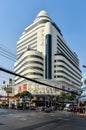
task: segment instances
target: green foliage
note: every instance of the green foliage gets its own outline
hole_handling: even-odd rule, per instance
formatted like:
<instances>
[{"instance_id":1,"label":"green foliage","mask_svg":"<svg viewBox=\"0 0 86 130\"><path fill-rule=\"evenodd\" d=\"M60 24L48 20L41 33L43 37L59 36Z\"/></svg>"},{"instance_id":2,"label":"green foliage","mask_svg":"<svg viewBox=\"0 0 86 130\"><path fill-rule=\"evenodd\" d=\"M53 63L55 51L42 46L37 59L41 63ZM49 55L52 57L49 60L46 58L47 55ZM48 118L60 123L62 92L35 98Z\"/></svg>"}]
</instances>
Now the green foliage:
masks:
<instances>
[{"instance_id":1,"label":"green foliage","mask_svg":"<svg viewBox=\"0 0 86 130\"><path fill-rule=\"evenodd\" d=\"M68 100L72 99L71 98L71 94L70 93L66 93L66 95L65 95Z\"/></svg>"},{"instance_id":2,"label":"green foliage","mask_svg":"<svg viewBox=\"0 0 86 130\"><path fill-rule=\"evenodd\" d=\"M19 93L14 96L16 96L20 97L20 93Z\"/></svg>"},{"instance_id":3,"label":"green foliage","mask_svg":"<svg viewBox=\"0 0 86 130\"><path fill-rule=\"evenodd\" d=\"M75 99L76 98L76 94L71 93L73 94L71 94L71 99Z\"/></svg>"},{"instance_id":4,"label":"green foliage","mask_svg":"<svg viewBox=\"0 0 86 130\"><path fill-rule=\"evenodd\" d=\"M76 94L74 93L69 93L61 92L59 98L61 100L66 100L64 99L70 100L74 100L76 98Z\"/></svg>"},{"instance_id":5,"label":"green foliage","mask_svg":"<svg viewBox=\"0 0 86 130\"><path fill-rule=\"evenodd\" d=\"M77 95L79 94L75 91L73 91L72 94Z\"/></svg>"},{"instance_id":6,"label":"green foliage","mask_svg":"<svg viewBox=\"0 0 86 130\"><path fill-rule=\"evenodd\" d=\"M59 97L62 99L65 99L66 97L65 93L63 92L61 92Z\"/></svg>"},{"instance_id":7,"label":"green foliage","mask_svg":"<svg viewBox=\"0 0 86 130\"><path fill-rule=\"evenodd\" d=\"M24 98L26 96L30 98L32 98L33 97L31 93L27 91L23 91L22 93L19 93L14 96L17 96L21 98Z\"/></svg>"}]
</instances>

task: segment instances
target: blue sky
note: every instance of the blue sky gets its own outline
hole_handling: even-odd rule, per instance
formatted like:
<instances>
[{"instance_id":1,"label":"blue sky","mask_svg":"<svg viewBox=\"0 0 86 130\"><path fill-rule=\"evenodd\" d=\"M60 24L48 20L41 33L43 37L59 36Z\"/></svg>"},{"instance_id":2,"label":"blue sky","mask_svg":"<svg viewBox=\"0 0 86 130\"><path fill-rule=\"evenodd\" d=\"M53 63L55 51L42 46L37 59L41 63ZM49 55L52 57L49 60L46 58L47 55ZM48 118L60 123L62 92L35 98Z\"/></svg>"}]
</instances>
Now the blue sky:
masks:
<instances>
[{"instance_id":1,"label":"blue sky","mask_svg":"<svg viewBox=\"0 0 86 130\"><path fill-rule=\"evenodd\" d=\"M36 17L38 13L42 10L46 10L48 14L51 18L57 25L60 29L62 33L64 38L71 49L76 52L79 58L80 62L80 68L84 73L85 69L81 67L83 64L86 65L86 0L0 0L0 46L2 46L6 48L8 48L9 51L13 53L16 53L16 44L19 39L19 38L26 27L31 24ZM14 66L14 62L0 55L0 66L5 68L8 69L13 70ZM0 85L2 82L2 80L6 79L11 75L8 75L5 73L0 72Z\"/></svg>"}]
</instances>

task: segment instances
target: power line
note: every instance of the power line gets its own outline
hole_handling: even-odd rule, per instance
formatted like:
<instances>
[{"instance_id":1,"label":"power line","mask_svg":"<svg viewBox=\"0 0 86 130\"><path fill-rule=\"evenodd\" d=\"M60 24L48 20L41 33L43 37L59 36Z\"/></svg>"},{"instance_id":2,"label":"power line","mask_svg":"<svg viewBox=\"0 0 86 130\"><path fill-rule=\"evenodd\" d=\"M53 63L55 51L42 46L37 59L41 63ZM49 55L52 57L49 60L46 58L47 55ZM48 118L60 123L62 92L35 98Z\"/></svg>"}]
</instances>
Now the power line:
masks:
<instances>
[{"instance_id":1,"label":"power line","mask_svg":"<svg viewBox=\"0 0 86 130\"><path fill-rule=\"evenodd\" d=\"M5 76L0 75L0 78L8 80L10 78Z\"/></svg>"},{"instance_id":2,"label":"power line","mask_svg":"<svg viewBox=\"0 0 86 130\"><path fill-rule=\"evenodd\" d=\"M13 52L13 51L9 49L5 46L1 44L0 43L0 47L5 49L5 50L9 52L7 53L10 53L15 56L16 56L16 52Z\"/></svg>"},{"instance_id":3,"label":"power line","mask_svg":"<svg viewBox=\"0 0 86 130\"><path fill-rule=\"evenodd\" d=\"M10 56L11 57L15 58L17 57L8 52L4 49L1 49L1 46L0 48L0 52Z\"/></svg>"},{"instance_id":4,"label":"power line","mask_svg":"<svg viewBox=\"0 0 86 130\"><path fill-rule=\"evenodd\" d=\"M15 62L15 60L11 57L7 56L9 55L4 55L4 53L2 54L1 52L0 55L10 60Z\"/></svg>"},{"instance_id":5,"label":"power line","mask_svg":"<svg viewBox=\"0 0 86 130\"><path fill-rule=\"evenodd\" d=\"M16 60L16 54L15 54L11 52L5 47L2 47L4 46L0 44L0 55L10 60L15 62ZM5 48L6 48L6 49L5 50Z\"/></svg>"},{"instance_id":6,"label":"power line","mask_svg":"<svg viewBox=\"0 0 86 130\"><path fill-rule=\"evenodd\" d=\"M2 71L9 73L13 75L20 76L18 77L24 78L33 82L34 82L44 85L55 88L55 89L59 89L63 91L70 92L68 90L64 90L60 88L54 87L56 86L51 86L51 85L40 82L26 77L20 75L8 70L2 68ZM15 62L16 60L15 55L16 57L16 55L10 52L6 49L6 50L2 47L0 47L1 50L0 51L1 52L0 55L4 56L6 58L10 59L10 60ZM1 69L1 68L0 67L0 69Z\"/></svg>"},{"instance_id":7,"label":"power line","mask_svg":"<svg viewBox=\"0 0 86 130\"><path fill-rule=\"evenodd\" d=\"M13 75L18 76L25 79L39 84L47 86L53 88L57 89L68 92L69 93L75 94L78 95L77 93L74 93L74 91L70 92L68 90L64 90L55 86L50 85L36 80L23 76L13 72L13 71L8 70L1 67L0 66L0 70Z\"/></svg>"}]
</instances>

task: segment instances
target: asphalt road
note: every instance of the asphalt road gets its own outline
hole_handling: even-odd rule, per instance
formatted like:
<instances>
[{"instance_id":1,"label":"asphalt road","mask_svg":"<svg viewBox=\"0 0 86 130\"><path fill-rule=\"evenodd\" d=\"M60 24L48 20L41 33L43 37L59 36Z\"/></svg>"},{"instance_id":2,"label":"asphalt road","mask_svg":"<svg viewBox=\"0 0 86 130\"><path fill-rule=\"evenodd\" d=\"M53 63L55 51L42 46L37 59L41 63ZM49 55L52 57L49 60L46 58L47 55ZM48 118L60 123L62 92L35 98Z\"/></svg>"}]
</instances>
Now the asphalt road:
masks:
<instances>
[{"instance_id":1,"label":"asphalt road","mask_svg":"<svg viewBox=\"0 0 86 130\"><path fill-rule=\"evenodd\" d=\"M38 112L34 111L30 111L24 110L26 111L18 110L10 110L0 109L0 130L68 130L66 129L71 130L86 130L86 117L80 116L77 115L69 112L63 111L56 111L48 113L37 111Z\"/></svg>"}]
</instances>

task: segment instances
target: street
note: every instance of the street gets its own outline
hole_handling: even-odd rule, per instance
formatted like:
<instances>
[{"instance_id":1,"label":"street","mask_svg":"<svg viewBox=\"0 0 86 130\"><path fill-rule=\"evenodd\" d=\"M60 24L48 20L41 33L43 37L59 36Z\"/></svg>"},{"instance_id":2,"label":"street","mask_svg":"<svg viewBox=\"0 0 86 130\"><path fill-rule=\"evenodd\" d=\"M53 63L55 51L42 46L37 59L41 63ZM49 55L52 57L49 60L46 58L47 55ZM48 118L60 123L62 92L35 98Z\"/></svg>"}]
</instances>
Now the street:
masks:
<instances>
[{"instance_id":1,"label":"street","mask_svg":"<svg viewBox=\"0 0 86 130\"><path fill-rule=\"evenodd\" d=\"M58 130L56 129L60 130L64 130L62 129L67 130L67 129L69 130L73 130L71 129L76 130L86 130L86 117L80 116L69 112L63 111L55 111L48 113L37 111L38 112L34 111L24 110L26 111L18 110L12 110L4 109L0 109L0 130Z\"/></svg>"}]
</instances>

